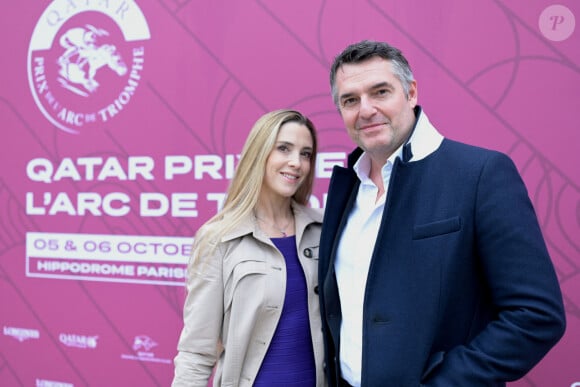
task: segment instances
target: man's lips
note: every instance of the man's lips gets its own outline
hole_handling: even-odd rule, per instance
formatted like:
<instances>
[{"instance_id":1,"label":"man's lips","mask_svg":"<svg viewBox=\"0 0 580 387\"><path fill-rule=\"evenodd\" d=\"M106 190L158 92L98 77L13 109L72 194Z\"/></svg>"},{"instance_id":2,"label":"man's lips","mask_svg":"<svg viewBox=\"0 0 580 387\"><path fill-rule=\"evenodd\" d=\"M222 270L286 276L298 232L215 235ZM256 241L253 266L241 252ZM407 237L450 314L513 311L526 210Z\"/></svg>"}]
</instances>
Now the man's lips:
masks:
<instances>
[{"instance_id":1,"label":"man's lips","mask_svg":"<svg viewBox=\"0 0 580 387\"><path fill-rule=\"evenodd\" d=\"M386 125L385 123L381 122L380 123L376 123L364 125L359 127L359 130L363 131L371 129L374 129L381 126Z\"/></svg>"}]
</instances>

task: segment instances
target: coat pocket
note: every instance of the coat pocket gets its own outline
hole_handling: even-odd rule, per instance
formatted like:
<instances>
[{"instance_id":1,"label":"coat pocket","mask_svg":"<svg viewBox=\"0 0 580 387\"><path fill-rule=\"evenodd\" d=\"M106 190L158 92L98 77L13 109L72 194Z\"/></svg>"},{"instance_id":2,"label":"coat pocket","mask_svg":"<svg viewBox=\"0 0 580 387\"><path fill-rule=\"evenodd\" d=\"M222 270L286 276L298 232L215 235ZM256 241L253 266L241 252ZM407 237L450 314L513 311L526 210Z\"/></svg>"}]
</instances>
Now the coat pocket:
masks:
<instances>
[{"instance_id":1,"label":"coat pocket","mask_svg":"<svg viewBox=\"0 0 580 387\"><path fill-rule=\"evenodd\" d=\"M427 238L451 233L459 231L461 228L461 220L460 216L456 216L451 218L414 226L413 231L413 240Z\"/></svg>"},{"instance_id":2,"label":"coat pocket","mask_svg":"<svg viewBox=\"0 0 580 387\"><path fill-rule=\"evenodd\" d=\"M226 312L230 310L236 293L245 294L252 294L251 288L257 288L257 284L261 283L265 280L267 271L266 266L266 262L253 260L245 260L237 263L227 277L227 279L224 284L224 308Z\"/></svg>"},{"instance_id":3,"label":"coat pocket","mask_svg":"<svg viewBox=\"0 0 580 387\"><path fill-rule=\"evenodd\" d=\"M250 275L259 274L261 275L266 274L266 262L262 261L247 260L239 262L234 268L233 273L233 283L236 284L245 277Z\"/></svg>"}]
</instances>

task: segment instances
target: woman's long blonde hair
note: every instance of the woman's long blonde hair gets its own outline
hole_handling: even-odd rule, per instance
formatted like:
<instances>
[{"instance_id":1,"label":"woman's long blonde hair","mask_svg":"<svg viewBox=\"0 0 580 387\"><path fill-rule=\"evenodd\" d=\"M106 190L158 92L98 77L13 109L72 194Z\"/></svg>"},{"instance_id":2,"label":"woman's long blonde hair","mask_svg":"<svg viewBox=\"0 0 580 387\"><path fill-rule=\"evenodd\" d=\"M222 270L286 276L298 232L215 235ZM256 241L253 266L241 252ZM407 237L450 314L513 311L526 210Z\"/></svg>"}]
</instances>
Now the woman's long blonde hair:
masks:
<instances>
[{"instance_id":1,"label":"woman's long blonde hair","mask_svg":"<svg viewBox=\"0 0 580 387\"><path fill-rule=\"evenodd\" d=\"M265 114L256 121L249 134L244 145L238 165L229 186L223 208L203 225L197 233L193 248L192 265L200 261L202 256L206 254L211 254L224 235L238 226L242 219L248 216L256 205L262 187L267 160L275 144L281 127L288 122L296 122L306 126L311 133L313 145L310 171L305 180L294 195L292 199L303 205L307 204L313 188L317 147L317 139L314 125L309 119L298 111L286 109L280 109Z\"/></svg>"}]
</instances>

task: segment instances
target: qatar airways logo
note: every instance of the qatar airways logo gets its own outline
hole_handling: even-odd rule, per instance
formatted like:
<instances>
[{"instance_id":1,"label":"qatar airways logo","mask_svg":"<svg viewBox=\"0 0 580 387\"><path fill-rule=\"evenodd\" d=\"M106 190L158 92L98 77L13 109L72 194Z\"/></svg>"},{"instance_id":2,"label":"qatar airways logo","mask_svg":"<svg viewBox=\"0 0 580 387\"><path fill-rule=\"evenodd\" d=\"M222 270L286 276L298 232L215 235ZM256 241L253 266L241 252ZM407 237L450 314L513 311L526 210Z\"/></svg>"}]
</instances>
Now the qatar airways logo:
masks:
<instances>
[{"instance_id":1,"label":"qatar airways logo","mask_svg":"<svg viewBox=\"0 0 580 387\"><path fill-rule=\"evenodd\" d=\"M70 347L74 347L84 349L96 349L97 345L98 336L88 336L75 334L65 333L61 333L59 336L59 341L66 346Z\"/></svg>"},{"instance_id":2,"label":"qatar airways logo","mask_svg":"<svg viewBox=\"0 0 580 387\"><path fill-rule=\"evenodd\" d=\"M139 89L145 62L145 44L150 38L149 28L143 14L135 2L131 0L92 1L88 0L53 0L45 10L38 21L32 35L28 52L28 72L29 84L35 103L44 116L59 129L69 133L78 134L85 130L106 126L125 110Z\"/></svg>"}]
</instances>

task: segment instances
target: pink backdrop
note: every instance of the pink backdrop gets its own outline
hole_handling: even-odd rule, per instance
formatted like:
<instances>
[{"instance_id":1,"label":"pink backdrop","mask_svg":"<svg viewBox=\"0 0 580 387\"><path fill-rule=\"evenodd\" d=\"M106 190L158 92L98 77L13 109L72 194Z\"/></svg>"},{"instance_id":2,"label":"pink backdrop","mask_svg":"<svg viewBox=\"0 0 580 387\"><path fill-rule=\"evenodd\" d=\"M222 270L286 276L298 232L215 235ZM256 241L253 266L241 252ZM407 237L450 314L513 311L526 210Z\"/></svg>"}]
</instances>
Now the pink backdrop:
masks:
<instances>
[{"instance_id":1,"label":"pink backdrop","mask_svg":"<svg viewBox=\"0 0 580 387\"><path fill-rule=\"evenodd\" d=\"M547 0L421 1L195 1L183 0L37 1L25 0L0 4L0 34L3 44L0 98L0 322L0 386L168 386L171 380L184 296L183 271L194 231L217 209L246 134L257 117L268 110L285 107L297 108L311 117L319 129L321 149L313 206L322 206L332 163L342 163L351 146L329 95L328 70L332 57L349 43L364 38L388 40L402 49L412 64L419 86L419 101L436 126L448 137L506 152L517 162L538 213L564 292L568 321L566 336L529 375L512 386L580 386L578 360L580 337L580 212L578 159L579 131L574 115L580 105L580 38L574 22L580 7L575 0L562 0L555 5Z\"/></svg>"}]
</instances>

